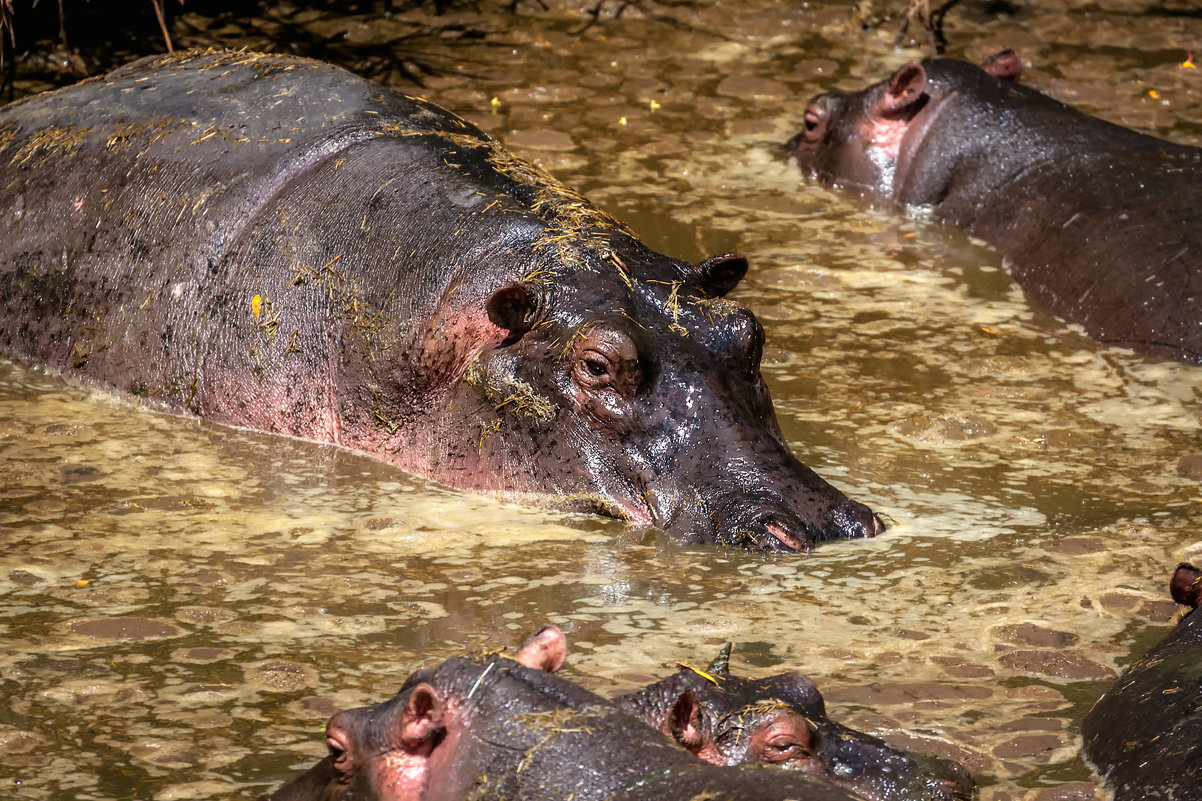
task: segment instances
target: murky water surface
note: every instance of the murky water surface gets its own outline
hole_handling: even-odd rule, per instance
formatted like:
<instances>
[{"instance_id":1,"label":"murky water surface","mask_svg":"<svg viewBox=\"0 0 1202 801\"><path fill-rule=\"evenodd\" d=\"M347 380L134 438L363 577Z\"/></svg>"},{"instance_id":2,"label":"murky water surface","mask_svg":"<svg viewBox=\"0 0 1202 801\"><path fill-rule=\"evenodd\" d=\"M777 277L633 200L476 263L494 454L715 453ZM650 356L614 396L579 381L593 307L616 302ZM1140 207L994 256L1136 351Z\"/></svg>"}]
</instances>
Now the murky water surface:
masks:
<instances>
[{"instance_id":1,"label":"murky water surface","mask_svg":"<svg viewBox=\"0 0 1202 801\"><path fill-rule=\"evenodd\" d=\"M333 710L387 698L413 668L468 650L514 646L546 620L562 625L573 643L567 676L609 694L664 676L680 661L703 662L733 639L737 671L759 675L797 669L817 679L834 717L899 743L959 758L977 774L985 800L1104 797L1079 755L1079 720L1133 650L1157 640L1173 613L1166 578L1179 558L1201 558L1202 371L1104 348L1025 304L991 252L952 232L803 183L777 149L798 127L807 97L818 90L858 88L921 53L891 48L891 33L862 33L849 26L849 4L741 2L631 7L617 20L557 10L497 18L474 12L437 20L487 31L482 41L424 44L424 57L450 71L429 79L422 93L475 121L633 225L652 246L687 259L733 249L749 254L754 269L734 297L754 309L768 329L766 372L785 432L805 462L886 517L891 529L878 540L824 545L807 558L683 548L609 520L559 516L447 491L340 450L227 429L148 411L20 366L0 365L0 790L7 798L251 798L322 755L321 726ZM1108 118L1150 132L1202 145L1202 73L1182 66L1187 50L1202 51L1202 18L1139 15L1136 2L1028 4L1017 18L987 17L971 6L949 15L952 54L978 59L1005 45L1021 49L1028 83ZM304 10L291 19L325 37L389 39L409 17L332 20ZM268 25L192 34L205 20L180 17L176 40L269 46Z\"/></svg>"}]
</instances>

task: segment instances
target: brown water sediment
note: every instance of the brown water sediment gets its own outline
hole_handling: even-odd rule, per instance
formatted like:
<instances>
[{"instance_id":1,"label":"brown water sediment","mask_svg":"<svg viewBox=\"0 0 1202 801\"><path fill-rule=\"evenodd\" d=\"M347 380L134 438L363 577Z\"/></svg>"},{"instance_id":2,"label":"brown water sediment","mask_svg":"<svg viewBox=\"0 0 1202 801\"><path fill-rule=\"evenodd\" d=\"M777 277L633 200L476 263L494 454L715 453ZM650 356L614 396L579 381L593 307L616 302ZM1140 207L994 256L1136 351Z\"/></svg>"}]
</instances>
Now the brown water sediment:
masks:
<instances>
[{"instance_id":1,"label":"brown water sediment","mask_svg":"<svg viewBox=\"0 0 1202 801\"><path fill-rule=\"evenodd\" d=\"M608 520L566 518L445 491L348 452L146 412L19 366L0 368L0 658L0 785L11 798L248 798L322 754L320 728L330 711L386 698L414 667L466 650L513 645L548 619L566 629L572 645L567 674L590 687L617 692L664 675L680 660L700 663L734 640L733 670L754 674L800 669L818 680L834 718L904 744L958 757L979 776L986 801L1059 798L1095 790L1079 754L1079 720L1132 649L1153 642L1171 617L1167 576L1180 557L1200 558L1201 371L1108 349L1027 306L992 253L955 233L803 182L776 147L795 132L810 94L861 87L920 54L848 28L849 3L660 6L677 24L630 13L581 29L587 18L566 12L526 13L492 26L483 41L446 44L441 63L463 65L415 90L476 122L629 224L654 247L688 259L734 249L749 255L753 270L733 296L759 314L768 334L765 369L785 432L805 463L887 517L891 530L875 541L827 544L802 559L678 547ZM1029 64L1025 82L1121 124L1202 145L1202 74L1181 64L1202 45L1202 19L1140 15L1141 3L1112 1L1081 14L1077 3L1043 3L1011 21L966 10L948 20L954 54L976 59L1014 45ZM261 34L227 32L231 45ZM176 44L204 42L182 30Z\"/></svg>"}]
</instances>

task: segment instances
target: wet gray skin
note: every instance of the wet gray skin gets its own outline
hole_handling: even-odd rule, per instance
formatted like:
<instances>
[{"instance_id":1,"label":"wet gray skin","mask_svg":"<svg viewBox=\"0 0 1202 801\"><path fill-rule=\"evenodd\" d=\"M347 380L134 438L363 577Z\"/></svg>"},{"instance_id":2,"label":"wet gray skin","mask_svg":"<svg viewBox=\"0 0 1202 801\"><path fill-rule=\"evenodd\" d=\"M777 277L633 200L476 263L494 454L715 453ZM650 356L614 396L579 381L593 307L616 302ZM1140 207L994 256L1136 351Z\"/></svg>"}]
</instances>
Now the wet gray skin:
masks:
<instances>
[{"instance_id":1,"label":"wet gray skin","mask_svg":"<svg viewBox=\"0 0 1202 801\"><path fill-rule=\"evenodd\" d=\"M819 540L874 536L884 528L879 519L795 459L781 434L759 369L764 333L751 312L722 298L745 275L747 262L734 254L690 264L649 251L626 227L453 114L316 61L241 52L145 60L79 86L19 102L0 112L0 218L8 233L0 244L1 352L214 421L340 444L458 488L506 494L571 511L598 512L662 529L681 541L802 552Z\"/></svg>"},{"instance_id":2,"label":"wet gray skin","mask_svg":"<svg viewBox=\"0 0 1202 801\"><path fill-rule=\"evenodd\" d=\"M1177 567L1169 584L1174 600L1190 608L1187 614L1163 640L1123 672L1116 683L1099 699L1082 724L1085 752L1115 793L1116 801L1161 798L1192 801L1202 798L1202 618L1197 611L1202 593L1202 571L1185 562Z\"/></svg>"},{"instance_id":3,"label":"wet gray skin","mask_svg":"<svg viewBox=\"0 0 1202 801\"><path fill-rule=\"evenodd\" d=\"M527 801L685 801L700 798L721 801L854 801L856 797L838 786L806 776L756 765L727 768L702 761L606 700L546 671L558 666L544 657L563 650L553 647L534 660L525 653L529 643L512 659L495 654L478 657L458 657L412 674L396 697L379 704L336 714L327 725L328 757L269 796L271 801L496 801L511 799ZM531 641L563 639L558 630L548 626Z\"/></svg>"},{"instance_id":4,"label":"wet gray skin","mask_svg":"<svg viewBox=\"0 0 1202 801\"><path fill-rule=\"evenodd\" d=\"M879 739L829 720L822 697L812 679L797 673L784 673L760 679L749 679L729 674L729 644L720 657L704 671L683 665L676 674L636 692L615 698L616 704L706 760L723 766L756 762L778 765L834 782L871 801L959 801L975 798L975 785L967 771L955 762L892 748Z\"/></svg>"},{"instance_id":5,"label":"wet gray skin","mask_svg":"<svg viewBox=\"0 0 1202 801\"><path fill-rule=\"evenodd\" d=\"M803 171L823 182L910 207L929 208L934 219L963 229L992 245L1009 264L1012 275L1033 303L1083 328L1096 340L1155 356L1202 364L1202 279L1197 276L1202 245L1202 149L1171 143L1088 116L1016 82L1022 67L1014 51L1002 51L979 67L953 59L930 59L905 65L888 79L855 94L827 94L814 98L805 112L804 129L787 144Z\"/></svg>"}]
</instances>

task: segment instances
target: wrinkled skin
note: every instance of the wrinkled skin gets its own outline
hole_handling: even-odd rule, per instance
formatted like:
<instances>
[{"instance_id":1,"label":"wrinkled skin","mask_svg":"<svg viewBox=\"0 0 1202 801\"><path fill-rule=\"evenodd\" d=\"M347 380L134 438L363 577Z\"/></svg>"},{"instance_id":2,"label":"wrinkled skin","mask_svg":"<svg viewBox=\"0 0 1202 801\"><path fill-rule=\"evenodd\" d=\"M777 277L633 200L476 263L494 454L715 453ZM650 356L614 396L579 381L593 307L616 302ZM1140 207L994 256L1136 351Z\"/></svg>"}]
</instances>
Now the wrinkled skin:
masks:
<instances>
[{"instance_id":1,"label":"wrinkled skin","mask_svg":"<svg viewBox=\"0 0 1202 801\"><path fill-rule=\"evenodd\" d=\"M763 331L751 312L722 298L748 269L744 258L727 254L693 265L648 251L624 226L533 167L512 157L478 129L429 103L392 92L319 61L248 53L219 53L144 59L102 78L0 108L0 353L100 382L119 391L215 421L344 445L454 487L517 496L570 511L598 512L661 528L685 542L719 542L769 551L807 550L816 540L872 536L884 527L866 507L848 499L799 462L784 443L759 369Z\"/></svg>"},{"instance_id":2,"label":"wrinkled skin","mask_svg":"<svg viewBox=\"0 0 1202 801\"><path fill-rule=\"evenodd\" d=\"M1082 730L1086 755L1115 791L1115 801L1142 801L1146 799L1172 799L1176 801L1199 801L1202 797L1202 615L1197 610L1202 592L1202 572L1190 564L1180 564L1170 584L1174 600L1189 607L1190 611L1158 645L1124 671L1115 684L1102 696L1084 719Z\"/></svg>"},{"instance_id":3,"label":"wrinkled skin","mask_svg":"<svg viewBox=\"0 0 1202 801\"><path fill-rule=\"evenodd\" d=\"M803 130L788 144L804 173L870 198L929 209L934 219L962 228L996 248L1030 301L1070 322L1079 324L1096 340L1160 357L1202 364L1202 212L1198 188L1202 183L1202 149L1172 144L1091 117L1016 83L1022 64L1011 50L993 56L982 68L947 58L908 63L887 80L853 95L819 95L807 107Z\"/></svg>"},{"instance_id":4,"label":"wrinkled skin","mask_svg":"<svg viewBox=\"0 0 1202 801\"><path fill-rule=\"evenodd\" d=\"M546 671L556 664L526 657L527 644L513 660L495 654L472 658L458 657L412 675L397 696L380 704L339 713L327 723L328 755L314 767L277 790L269 801L595 801L689 801L700 797L716 801L853 801L857 798L838 786L809 777L762 766L720 767L702 761L604 699ZM550 626L535 636L534 641L563 637Z\"/></svg>"},{"instance_id":5,"label":"wrinkled skin","mask_svg":"<svg viewBox=\"0 0 1202 801\"><path fill-rule=\"evenodd\" d=\"M798 673L786 673L761 679L748 679L730 675L724 656L703 672L683 665L676 674L635 693L614 699L618 706L672 738L707 761L725 766L756 762L779 765L840 784L871 801L959 801L975 797L975 785L963 767L946 760L898 751L876 738L842 726L827 717L822 697L813 681Z\"/></svg>"}]
</instances>

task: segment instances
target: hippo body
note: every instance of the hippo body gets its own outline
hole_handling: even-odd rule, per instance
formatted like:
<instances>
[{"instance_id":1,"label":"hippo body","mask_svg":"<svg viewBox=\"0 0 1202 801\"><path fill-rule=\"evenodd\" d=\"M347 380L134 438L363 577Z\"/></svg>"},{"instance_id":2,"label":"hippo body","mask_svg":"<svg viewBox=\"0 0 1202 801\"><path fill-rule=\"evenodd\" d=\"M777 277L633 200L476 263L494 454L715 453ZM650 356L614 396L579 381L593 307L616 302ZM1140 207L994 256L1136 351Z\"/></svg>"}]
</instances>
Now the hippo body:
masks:
<instances>
[{"instance_id":1,"label":"hippo body","mask_svg":"<svg viewBox=\"0 0 1202 801\"><path fill-rule=\"evenodd\" d=\"M1124 671L1115 684L1098 701L1082 722L1085 753L1115 791L1115 801L1143 801L1147 799L1172 799L1176 801L1202 801L1202 614L1197 611L1202 593L1202 572L1186 563L1176 569L1171 585L1174 600L1193 608L1158 645Z\"/></svg>"},{"instance_id":2,"label":"hippo body","mask_svg":"<svg viewBox=\"0 0 1202 801\"><path fill-rule=\"evenodd\" d=\"M715 764L734 765L757 762L777 765L837 783L869 801L964 801L975 797L975 784L965 769L950 760L897 750L879 739L841 725L827 717L824 700L812 679L797 673L785 673L760 679L743 678L729 673L728 650L704 672L684 665L673 675L642 690L615 698L618 707L652 726L702 758Z\"/></svg>"},{"instance_id":3,"label":"hippo body","mask_svg":"<svg viewBox=\"0 0 1202 801\"><path fill-rule=\"evenodd\" d=\"M1202 364L1202 149L1175 144L1096 119L1015 82L1022 67L1013 51L1004 51L979 67L954 59L932 59L903 66L889 79L853 95L821 95L809 103L804 128L788 145L805 173L865 196L929 210L934 219L963 229L996 248L1030 301L1079 326L1095 340L1159 357Z\"/></svg>"},{"instance_id":4,"label":"hippo body","mask_svg":"<svg viewBox=\"0 0 1202 801\"><path fill-rule=\"evenodd\" d=\"M328 756L272 794L268 801L622 801L787 801L856 801L857 797L839 787L814 778L761 765L722 767L704 762L606 700L548 671L555 666L535 665L520 652L512 659L497 655L451 658L437 667L415 672L395 697L378 705L340 712L327 723Z\"/></svg>"},{"instance_id":5,"label":"hippo body","mask_svg":"<svg viewBox=\"0 0 1202 801\"><path fill-rule=\"evenodd\" d=\"M751 312L721 297L747 270L744 258L728 255L693 265L650 252L627 228L534 167L514 158L480 130L440 108L312 60L241 52L179 55L138 61L101 78L0 108L0 354L99 382L118 391L214 421L343 445L457 488L528 498L559 509L602 513L663 529L685 542L721 542L766 550L804 550L820 539L874 535L883 525L795 459L781 436L759 368L763 332Z\"/></svg>"}]
</instances>

